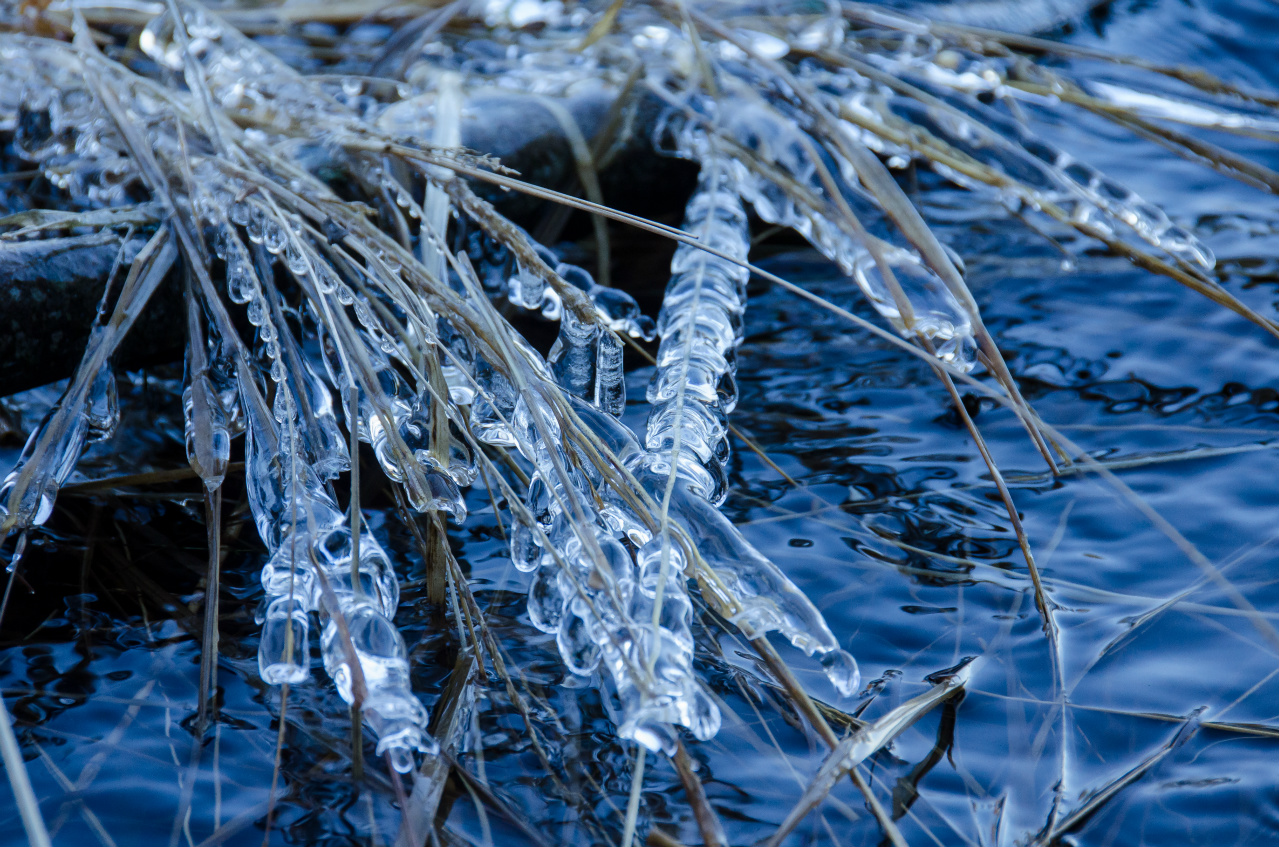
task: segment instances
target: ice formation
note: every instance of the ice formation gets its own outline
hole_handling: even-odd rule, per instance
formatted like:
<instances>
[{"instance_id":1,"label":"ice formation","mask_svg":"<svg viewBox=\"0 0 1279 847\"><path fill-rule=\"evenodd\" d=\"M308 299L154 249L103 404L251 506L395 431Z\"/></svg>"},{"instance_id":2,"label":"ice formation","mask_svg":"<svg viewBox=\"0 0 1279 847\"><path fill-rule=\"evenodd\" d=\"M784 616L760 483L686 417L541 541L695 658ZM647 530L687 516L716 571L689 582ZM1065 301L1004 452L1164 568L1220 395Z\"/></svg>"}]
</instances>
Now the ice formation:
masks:
<instances>
[{"instance_id":1,"label":"ice formation","mask_svg":"<svg viewBox=\"0 0 1279 847\"><path fill-rule=\"evenodd\" d=\"M975 55L887 12L863 26L878 48L862 50L854 9L761 21L697 39L656 5L626 5L626 26L585 39L598 17L554 0L493 0L482 7L497 49L467 51L463 39L442 36L407 59L393 97L370 93L364 79L307 77L197 4L182 0L141 28L136 45L163 73L147 78L80 43L0 33L0 125L15 153L79 211L122 207L146 193L160 228L125 283L111 315L100 315L81 365L0 486L0 525L5 536L44 524L87 443L109 437L119 416L111 354L179 255L194 273L186 298L189 344L183 398L187 458L209 492L223 484L236 435L244 433L250 508L266 550L259 667L266 682L299 684L309 676L313 619L325 667L345 702L356 704L396 769L409 770L415 752L434 751L423 705L411 688L406 646L393 623L400 588L391 559L355 509L340 507L331 482L350 470L352 438L368 444L381 470L415 510L467 520L465 490L492 461L483 449L516 451L531 480L512 506L511 560L531 577L527 611L575 674L605 674L616 694L621 735L669 753L682 726L700 740L713 737L721 720L714 699L693 673L692 579L704 600L752 638L775 632L820 661L839 693L855 691L859 673L813 604L717 510L728 492L729 418L737 401L736 359L747 295L748 213L801 234L845 273L885 322L959 368L972 367L979 320L954 279L955 257L923 246L850 153L863 146L897 169L915 161L1016 211L1051 211L1061 224L1193 269L1212 266L1212 253L1162 211L991 104L1004 99L1040 104L1068 93L1199 127L1270 128L1259 116L1108 83L1016 78L1011 58ZM606 286L483 205L449 170L490 164L456 148L472 85L543 98L614 94L629 79L666 105L653 144L698 164L700 181L684 212L683 231L720 255L680 244L656 322L625 292ZM660 340L642 439L625 426L624 339ZM487 297L558 322L558 336L545 361L490 307ZM340 172L354 205L320 174ZM245 318L253 338L241 341L232 316Z\"/></svg>"}]
</instances>

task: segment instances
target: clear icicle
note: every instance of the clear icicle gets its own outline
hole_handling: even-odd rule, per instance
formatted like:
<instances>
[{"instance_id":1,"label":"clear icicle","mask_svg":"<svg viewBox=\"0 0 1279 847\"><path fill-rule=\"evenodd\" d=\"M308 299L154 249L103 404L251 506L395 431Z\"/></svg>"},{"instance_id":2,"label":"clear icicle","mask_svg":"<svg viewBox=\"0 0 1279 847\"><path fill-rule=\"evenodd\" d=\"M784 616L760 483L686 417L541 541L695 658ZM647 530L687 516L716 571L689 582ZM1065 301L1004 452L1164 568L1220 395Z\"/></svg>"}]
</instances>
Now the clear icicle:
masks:
<instances>
[{"instance_id":1,"label":"clear icicle","mask_svg":"<svg viewBox=\"0 0 1279 847\"><path fill-rule=\"evenodd\" d=\"M669 517L686 532L715 579L700 579L704 591L717 595L735 623L750 636L778 630L803 652L821 654L823 667L840 694L849 694L860 684L855 662L836 642L818 610L774 564L753 548L714 506L723 499L727 484L723 469L728 450L726 415L737 402L732 380L734 351L740 340L741 317L745 309L748 272L738 264L681 243L672 261L672 276L658 322L662 339L648 396L655 405L646 424L645 444L652 453L630 459L630 467L657 502L664 502L669 488ZM708 149L696 190L686 209L684 229L703 243L742 263L748 258L749 232L745 211L734 189L729 166ZM643 566L646 580L653 577L652 553ZM666 581L667 588L679 593L683 579ZM668 539L666 556L676 553Z\"/></svg>"},{"instance_id":2,"label":"clear icicle","mask_svg":"<svg viewBox=\"0 0 1279 847\"><path fill-rule=\"evenodd\" d=\"M452 454L447 469L431 458L431 416L432 400L428 393L417 394L381 349L352 336L353 341L364 346L363 353L371 365L373 386L366 386L359 380L357 431L360 440L370 444L381 468L388 478L395 482L404 483L409 503L418 511L438 510L448 513L458 523L465 521L466 511L465 501L453 473L467 485L474 477L468 460L458 455L455 468ZM344 369L334 346L321 342L331 379L342 385ZM398 456L386 423L394 427L399 440L408 449L407 456ZM349 409L343 404L344 415L349 415Z\"/></svg>"},{"instance_id":3,"label":"clear icicle","mask_svg":"<svg viewBox=\"0 0 1279 847\"><path fill-rule=\"evenodd\" d=\"M603 411L616 417L620 416L625 409L626 395L623 368L623 350L622 341L611 332L601 330L596 348L594 405Z\"/></svg>"},{"instance_id":4,"label":"clear icicle","mask_svg":"<svg viewBox=\"0 0 1279 847\"><path fill-rule=\"evenodd\" d=\"M265 611L258 666L265 682L302 682L309 674L309 612L319 611L322 623L320 642L324 665L344 700L353 704L360 693L362 718L378 738L377 753L388 755L396 771L411 771L414 751L432 754L439 748L425 731L428 715L410 689L407 648L391 620L398 603L399 587L391 562L375 539L365 532L360 539L358 566L353 566L353 542L346 516L308 462L295 434L299 424L288 391L277 391L274 413L269 415L257 389L241 374L241 393L247 405L246 456L250 506L270 556L262 572ZM356 677L363 679L363 692L358 691Z\"/></svg>"},{"instance_id":5,"label":"clear icicle","mask_svg":"<svg viewBox=\"0 0 1279 847\"><path fill-rule=\"evenodd\" d=\"M454 329L448 318L437 318L437 330L442 354L447 349L447 354L441 356L441 371L447 385L450 401L456 405L468 405L474 401L473 375L475 354L468 340Z\"/></svg>"},{"instance_id":6,"label":"clear icicle","mask_svg":"<svg viewBox=\"0 0 1279 847\"><path fill-rule=\"evenodd\" d=\"M644 592L641 570L623 544L624 522L606 520L594 510L588 464L567 450L554 409L534 387L516 401L512 432L521 452L537 469L510 540L512 560L522 570L536 572L530 589L529 612L534 625L554 635L565 665L576 674L589 674L598 666L606 669L615 686L621 710L619 733L652 749L672 752L677 738L672 725L687 726L699 740L710 738L719 730L720 713L692 672L691 606L679 588L672 588L655 617L653 594ZM572 410L617 458L624 460L642 455L634 436L612 415L581 399L572 399Z\"/></svg>"},{"instance_id":7,"label":"clear icicle","mask_svg":"<svg viewBox=\"0 0 1279 847\"><path fill-rule=\"evenodd\" d=\"M299 345L278 310L277 319L282 334L279 339L282 354L287 366L287 373L302 419L309 422L303 434L308 456L314 469L321 479L333 479L351 468L347 442L338 424L333 393L329 385L322 379L309 359L303 355Z\"/></svg>"},{"instance_id":8,"label":"clear icicle","mask_svg":"<svg viewBox=\"0 0 1279 847\"><path fill-rule=\"evenodd\" d=\"M931 339L947 361L965 369L973 367L975 346L971 318L941 280L908 245L893 243L902 240L886 225L886 217L860 187L853 165L827 150L796 121L736 82L733 93L716 99L692 98L716 129L734 143L752 152L761 169L752 168L742 159L724 159L730 188L750 203L761 220L795 230L857 282L871 305L905 336L920 333ZM891 269L914 313L915 323L907 326L890 289L880 273L867 271L873 255L865 239L854 237L837 220L814 156L820 156L845 201L869 231L870 243L881 248L881 258ZM699 124L689 122L675 132L677 153L700 162L714 157L712 136ZM801 189L798 193L781 181Z\"/></svg>"},{"instance_id":9,"label":"clear icicle","mask_svg":"<svg viewBox=\"0 0 1279 847\"><path fill-rule=\"evenodd\" d=\"M189 463L209 492L217 489L224 480L229 461L231 436L226 413L209 377L207 372L193 372L183 393L186 450Z\"/></svg>"},{"instance_id":10,"label":"clear icicle","mask_svg":"<svg viewBox=\"0 0 1279 847\"><path fill-rule=\"evenodd\" d=\"M201 479L207 491L212 492L222 485L229 464L231 435L229 419L226 409L210 375L209 351L205 339L202 311L193 295L189 293L187 305L188 345L186 357L186 384L183 394L184 432L188 462Z\"/></svg>"},{"instance_id":11,"label":"clear icicle","mask_svg":"<svg viewBox=\"0 0 1279 847\"><path fill-rule=\"evenodd\" d=\"M560 262L554 252L535 241L519 227L512 225L533 245L545 263L569 284L585 292L594 304L598 317L613 331L648 341L655 337L655 325L653 319L643 314L634 298L623 290L598 285L586 270L576 265ZM506 282L506 292L510 302L533 311L540 311L546 319L560 319L562 308L559 296L543 279L531 270L516 263L514 272ZM492 265L483 254L477 252L476 261L485 263L482 267ZM508 257L500 257L501 267L507 267Z\"/></svg>"},{"instance_id":12,"label":"clear icicle","mask_svg":"<svg viewBox=\"0 0 1279 847\"><path fill-rule=\"evenodd\" d=\"M108 363L99 371L91 387L85 412L87 428L86 435L86 444L110 439L118 426L120 418L117 383L113 368Z\"/></svg>"},{"instance_id":13,"label":"clear icicle","mask_svg":"<svg viewBox=\"0 0 1279 847\"><path fill-rule=\"evenodd\" d=\"M675 455L675 471L714 503L722 502L728 491L725 467L728 457L727 427L724 417L736 405L735 350L739 342L749 272L739 265L686 244L679 245L672 261L672 275L658 320L661 336L656 369L646 397L654 406L646 426L645 445L670 466L670 456ZM686 208L684 228L702 243L744 263L748 256L749 232L745 210L734 189L727 168L719 157L709 155L703 164L697 188Z\"/></svg>"},{"instance_id":14,"label":"clear icicle","mask_svg":"<svg viewBox=\"0 0 1279 847\"><path fill-rule=\"evenodd\" d=\"M71 410L60 418L59 413L68 399L65 394L30 435L15 466L0 485L0 508L6 522L20 529L44 524L51 514L58 491L70 475L84 447L88 430L88 416L81 410ZM36 459L37 446L52 431L53 439L43 457ZM19 490L23 475L30 474L30 480L24 489Z\"/></svg>"},{"instance_id":15,"label":"clear icicle","mask_svg":"<svg viewBox=\"0 0 1279 847\"><path fill-rule=\"evenodd\" d=\"M510 426L515 406L515 391L509 380L497 371L482 357L477 357L475 363L475 378L479 391L471 406L469 425L472 433L478 441L495 446L506 447L516 446L516 440Z\"/></svg>"},{"instance_id":16,"label":"clear icicle","mask_svg":"<svg viewBox=\"0 0 1279 847\"><path fill-rule=\"evenodd\" d=\"M593 401L596 381L600 326L582 321L570 310L564 310L560 318L559 334L546 359L558 384L570 395Z\"/></svg>"},{"instance_id":17,"label":"clear icicle","mask_svg":"<svg viewBox=\"0 0 1279 847\"><path fill-rule=\"evenodd\" d=\"M305 403L304 412L309 424L307 428L307 437L316 472L322 479L333 479L350 469L350 459L346 440L338 426L332 391L305 358L298 354L289 370L290 378L295 381L295 391Z\"/></svg>"},{"instance_id":18,"label":"clear icicle","mask_svg":"<svg viewBox=\"0 0 1279 847\"><path fill-rule=\"evenodd\" d=\"M109 437L119 419L115 382L109 361L121 339L127 334L139 312L162 281L178 254L171 240L163 233L157 234L138 257L140 274L129 276L121 290L110 320L94 325L78 369L60 399L28 439L16 464L0 484L0 526L6 532L44 524L51 514L57 492L70 476L91 434L98 439Z\"/></svg>"},{"instance_id":19,"label":"clear icicle","mask_svg":"<svg viewBox=\"0 0 1279 847\"><path fill-rule=\"evenodd\" d=\"M745 540L731 522L682 478L674 484L669 511L670 519L686 533L713 575L713 581L699 577L702 593L752 638L777 630L797 648L808 654L818 654L829 679L842 695L851 694L859 685L860 677L852 656L841 650L820 612L780 569ZM655 497L664 496L669 472L662 464L649 460L647 466L638 464L632 469L643 486Z\"/></svg>"}]
</instances>

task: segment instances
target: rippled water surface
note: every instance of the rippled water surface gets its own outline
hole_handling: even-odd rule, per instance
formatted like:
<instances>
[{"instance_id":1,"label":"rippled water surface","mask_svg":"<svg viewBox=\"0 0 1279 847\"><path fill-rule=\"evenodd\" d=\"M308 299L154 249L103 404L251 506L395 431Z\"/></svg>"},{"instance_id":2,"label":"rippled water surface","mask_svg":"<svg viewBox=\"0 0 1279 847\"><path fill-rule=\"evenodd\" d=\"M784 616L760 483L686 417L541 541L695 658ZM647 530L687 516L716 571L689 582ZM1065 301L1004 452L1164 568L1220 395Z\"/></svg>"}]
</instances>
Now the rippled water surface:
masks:
<instances>
[{"instance_id":1,"label":"rippled water surface","mask_svg":"<svg viewBox=\"0 0 1279 847\"><path fill-rule=\"evenodd\" d=\"M868 763L872 786L910 845L1013 844L1057 837L1064 843L1134 845L1279 843L1275 761L1279 748L1279 579L1275 578L1279 415L1279 353L1263 331L1178 285L1095 250L1063 262L1062 252L969 195L922 180L918 200L961 257L990 328L1037 413L1111 472L1050 475L1015 417L972 387L960 387L1008 482L1042 574L1056 650L1004 507L977 450L928 365L780 288L754 283L739 361L740 402L732 422L768 459L737 439L727 514L820 606L835 634L860 660L865 689L842 702L810 659L783 652L813 696L870 720L926 690L925 677L977 656L968 691L928 714ZM192 483L139 484L67 491L47 532L36 538L4 619L0 677L55 844L389 844L399 825L397 788L375 759L356 777L346 708L327 682L280 691L258 681L254 617L261 561L239 483L228 490L219 724L198 744L194 732L204 549L203 506ZM469 494L476 520L450 536L479 602L529 693L537 740L497 679L481 689L472 726L459 728L460 760L476 781L446 783L439 812L457 843L616 844L631 782L634 749L616 738L611 708L591 681L566 676L552 642L527 622L525 576L512 569L486 490ZM724 706L724 727L714 741L688 747L731 843L766 839L795 803L825 754L744 642L698 626L699 670ZM1159 203L1217 251L1219 282L1267 316L1279 297L1279 208L1274 200L1087 118L1043 123L1052 140ZM1214 4L1160 0L1113 4L1060 38L1170 62L1188 62L1260 87L1279 88L1273 45L1279 9L1259 0ZM393 504L369 494L373 528L395 553L406 587L398 619L411 650L415 690L434 703L459 661L448 610L428 603L421 559ZM82 468L87 478L182 464L173 372L136 377L121 400L131 418L114 458L99 446ZM856 787L842 781L786 844L879 844L884 837ZM685 843L701 843L683 788L669 760L650 758L640 799L642 832L656 826ZM869 320L874 316L850 284L813 253L766 241L766 268ZM11 795L0 791L0 846L27 843ZM636 360L627 422L642 430L647 369ZM1235 148L1274 168L1279 160L1270 141L1242 139ZM21 401L30 418L55 395L35 392ZM6 435L0 465L15 459L22 438Z\"/></svg>"}]
</instances>

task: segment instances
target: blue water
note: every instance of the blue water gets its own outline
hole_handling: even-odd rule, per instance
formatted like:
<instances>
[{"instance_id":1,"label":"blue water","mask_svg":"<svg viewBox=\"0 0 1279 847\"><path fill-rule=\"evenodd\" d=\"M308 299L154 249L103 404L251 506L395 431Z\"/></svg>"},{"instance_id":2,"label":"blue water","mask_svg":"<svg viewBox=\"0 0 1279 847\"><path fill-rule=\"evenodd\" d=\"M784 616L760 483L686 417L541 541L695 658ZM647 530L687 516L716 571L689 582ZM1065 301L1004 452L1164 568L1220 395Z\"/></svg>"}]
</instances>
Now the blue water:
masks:
<instances>
[{"instance_id":1,"label":"blue water","mask_svg":"<svg viewBox=\"0 0 1279 847\"><path fill-rule=\"evenodd\" d=\"M1279 357L1273 337L1186 289L1094 250L1066 270L1056 249L968 194L934 185L918 197L943 238L963 256L986 320L1027 397L1046 422L1110 467L1131 493L1093 474L1052 478L1011 413L973 396L976 419L1008 481L1041 570L1061 648L1055 663L1022 556L987 470L932 372L916 359L778 288L754 284L738 376L742 398L732 420L793 482L737 441L726 513L821 606L834 633L860 659L866 690L841 702L809 659L782 651L813 695L870 720L927 689L926 675L980 656L965 696L931 712L868 763L870 782L911 845L1025 844L1091 808L1061 835L1063 843L1119 845L1279 844L1279 809L1274 764L1279 748L1279 579L1275 578L1279 415ZM370 844L391 842L400 820L392 784L375 761L354 781L346 709L327 683L294 687L287 701L257 680L253 616L261 556L230 492L228 526L244 526L225 561L219 724L197 742L194 726L204 540L200 500L181 485L98 499L71 494L32 551L4 622L0 685L17 723L30 775L56 844ZM470 493L474 521L450 536L489 622L529 691L541 743L535 744L500 683L487 685L458 759L488 784L500 803L480 804L456 782L445 788L440 820L458 843L532 844L497 808L502 805L552 843L615 843L630 784L633 750L616 739L609 708L594 685L565 676L552 643L530 626L523 610L524 577L510 567L484 489ZM747 645L714 627L699 626L699 670L723 703L725 726L715 741L688 747L732 844L749 844L770 835L826 754L774 689ZM1033 115L1044 135L1158 203L1216 250L1220 283L1269 317L1279 299L1279 202L1087 116L1065 111ZM1056 37L1164 62L1198 64L1225 78L1279 90L1279 7L1255 0L1213 4L1157 0L1109 5ZM433 703L447 681L456 650L450 627L427 602L419 557L389 503L373 501L374 529L395 552L407 585L399 615L414 665L414 688ZM93 456L87 471L179 465L171 402L173 385L153 377L125 388L125 449ZM786 844L876 845L884 836L855 788L843 781ZM845 308L872 319L851 285L811 252L766 242L764 266ZM640 818L691 845L701 840L672 765L649 758ZM0 846L26 844L11 796L0 789ZM1279 150L1269 141L1236 138L1231 148L1278 168ZM1122 81L1129 72L1079 60L1062 67ZM630 396L641 399L649 370L630 373ZM1139 500L1177 531L1176 541L1137 506ZM0 466L17 455L12 436L0 449ZM645 408L633 399L628 422L641 425ZM559 777L549 777L538 750L548 751Z\"/></svg>"}]
</instances>

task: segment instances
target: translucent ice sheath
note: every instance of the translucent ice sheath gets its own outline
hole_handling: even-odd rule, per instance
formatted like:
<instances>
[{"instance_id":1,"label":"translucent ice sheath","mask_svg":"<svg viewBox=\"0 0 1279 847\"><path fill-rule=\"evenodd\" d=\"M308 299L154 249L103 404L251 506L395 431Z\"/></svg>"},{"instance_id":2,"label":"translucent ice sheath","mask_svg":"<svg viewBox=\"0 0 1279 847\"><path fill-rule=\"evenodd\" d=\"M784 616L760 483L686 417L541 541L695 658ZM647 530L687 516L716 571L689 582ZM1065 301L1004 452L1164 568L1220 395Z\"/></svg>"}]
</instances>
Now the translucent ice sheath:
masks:
<instances>
[{"instance_id":1,"label":"translucent ice sheath","mask_svg":"<svg viewBox=\"0 0 1279 847\"><path fill-rule=\"evenodd\" d=\"M527 607L534 626L554 635L564 663L573 673L586 675L603 666L614 683L620 708L619 733L655 750L675 751L675 725L687 726L699 740L717 733L721 715L692 672L691 606L685 592L671 592L663 599L654 594L651 534L632 511L613 507L604 472L642 454L634 435L610 413L622 406L620 354L611 362L599 352L619 344L610 329L563 310L560 333L548 365L518 337L503 355L508 367L501 372L479 356L476 365L477 396L470 427L478 440L516 447L535 469L509 540L515 567L534 574ZM627 541L641 549L635 558L627 548Z\"/></svg>"},{"instance_id":2,"label":"translucent ice sheath","mask_svg":"<svg viewBox=\"0 0 1279 847\"><path fill-rule=\"evenodd\" d=\"M616 687L621 713L619 733L654 750L675 751L674 724L688 727L698 739L711 738L721 723L718 709L692 673L691 604L682 589L657 594L654 542L633 514L610 505L598 510L593 491L603 493L605 485L576 447L566 442L559 422L565 410L556 408L535 385L519 397L514 410L514 433L519 449L537 468L527 494L524 521L516 524L511 535L512 558L518 569L535 572L528 602L530 617L537 628L555 635L562 658L573 673L589 674L602 664ZM641 455L633 435L611 415L575 398L570 411L619 458ZM622 540L625 535L641 549L633 559Z\"/></svg>"},{"instance_id":3,"label":"translucent ice sheath","mask_svg":"<svg viewBox=\"0 0 1279 847\"><path fill-rule=\"evenodd\" d=\"M671 264L672 272L658 320L660 341L655 372L645 398L653 405L646 428L645 444L657 457L673 459L678 475L715 505L722 502L727 493L726 464L729 454L726 417L736 405L736 349L740 341L749 272L743 267L686 244L678 245ZM698 186L685 210L684 229L704 244L745 263L750 241L746 214L722 159L712 154L703 160Z\"/></svg>"},{"instance_id":4,"label":"translucent ice sheath","mask_svg":"<svg viewBox=\"0 0 1279 847\"><path fill-rule=\"evenodd\" d=\"M118 420L115 380L108 360L175 260L177 251L165 230L157 234L138 257L122 289L110 319L93 327L82 361L62 397L29 438L14 469L0 482L0 537L13 531L43 524L49 518L58 491L70 475L87 442L109 438Z\"/></svg>"},{"instance_id":5,"label":"translucent ice sheath","mask_svg":"<svg viewBox=\"0 0 1279 847\"><path fill-rule=\"evenodd\" d=\"M672 259L672 274L657 325L662 339L648 398L654 405L646 426L645 442L651 453L636 455L627 464L661 507L662 515L682 528L715 578L700 582L723 596L706 598L723 604L721 610L748 635L757 636L776 629L806 654L819 653L830 680L842 694L850 694L860 682L853 656L840 649L818 610L774 564L753 548L713 505L722 500L727 486L724 465L728 455L726 416L736 404L735 349L740 340L748 273L742 266L682 243ZM703 162L698 187L687 206L683 228L701 242L743 263L747 260L750 241L745 211L732 185L727 166L710 147ZM683 557L677 556L678 571L663 565L661 583L667 591L682 589L683 578L667 579L683 570ZM668 557L677 552L664 531L656 555Z\"/></svg>"},{"instance_id":6,"label":"translucent ice sheath","mask_svg":"<svg viewBox=\"0 0 1279 847\"><path fill-rule=\"evenodd\" d=\"M413 750L431 753L438 748L425 730L428 716L410 688L406 646L391 620L398 604L399 585L391 562L374 537L361 534L357 564L349 521L324 482L338 457L304 438L298 408L309 408L311 415L332 415L329 391L311 372L283 366L283 357L295 352L288 328L274 319L270 302L238 234L223 220L218 249L227 264L233 298L244 302L274 385L274 408L269 408L245 360L237 368L239 393L246 417L246 479L251 510L269 556L260 576L265 592L258 666L263 680L271 684L298 683L308 678L310 662L309 632L311 611L319 612L322 623L320 642L324 665L344 701L359 705L363 719L378 737L377 754L387 754L396 770L406 772L413 767ZM289 236L271 231L272 223L249 223L248 232L253 242L287 245Z\"/></svg>"},{"instance_id":7,"label":"translucent ice sheath","mask_svg":"<svg viewBox=\"0 0 1279 847\"><path fill-rule=\"evenodd\" d=\"M691 603L686 588L686 576L697 575L711 602L754 638L776 629L807 653L818 653L837 689L848 694L859 684L855 662L837 643L818 611L780 570L750 546L707 498L723 496L726 449L724 413L735 401L730 362L737 341L747 279L737 266L693 248L679 249L660 323L664 333L654 385L658 403L649 420L646 451L631 431L607 412L607 372L600 367L599 344L612 333L565 312L548 368L528 349L526 373L514 383L479 358L476 369L478 392L471 430L480 441L516 446L536 469L511 534L512 560L520 570L534 573L527 604L533 625L555 635L562 658L573 673L588 674L603 665L616 687L620 706L619 733L653 749L673 750L676 724L705 740L718 731L720 712L692 673ZM744 261L749 244L744 211L719 162L705 164L699 190L689 204L685 228L702 240ZM664 523L651 512L645 521L578 440L573 431L587 432L620 473L630 473L676 532L653 533ZM552 377L570 398L569 409L542 387Z\"/></svg>"},{"instance_id":8,"label":"translucent ice sheath","mask_svg":"<svg viewBox=\"0 0 1279 847\"><path fill-rule=\"evenodd\" d=\"M723 159L731 187L764 221L795 230L854 280L870 304L902 334L930 337L939 357L961 367L972 368L975 347L972 319L939 277L923 262L918 253L885 224L885 216L876 203L860 190L854 167L803 129L798 116L785 113L738 80L727 77L726 91L716 98L693 96L680 102L676 111L684 111L683 124L673 123L676 154L702 163L711 155L709 145L728 143L751 154ZM855 236L837 210L832 190L869 231ZM909 327L900 304L882 271L888 267L911 309ZM869 247L878 247L878 260Z\"/></svg>"},{"instance_id":9,"label":"translucent ice sheath","mask_svg":"<svg viewBox=\"0 0 1279 847\"><path fill-rule=\"evenodd\" d=\"M272 684L303 682L309 675L309 612L319 611L323 625L319 643L325 667L345 702L360 705L361 714L378 739L377 752L389 754L392 765L401 773L412 769L414 749L429 754L438 749L426 731L427 713L410 689L406 646L391 620L398 604L399 585L389 558L370 534L360 536L358 565L353 563L352 533L347 518L306 458L287 390L277 391L274 414L269 413L260 394L241 372L240 389L246 405L246 472L251 510L270 556L260 576L266 594L258 662L263 680Z\"/></svg>"}]
</instances>

